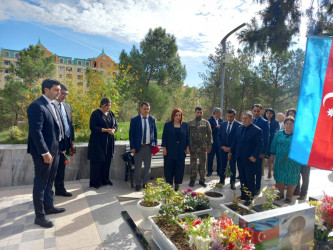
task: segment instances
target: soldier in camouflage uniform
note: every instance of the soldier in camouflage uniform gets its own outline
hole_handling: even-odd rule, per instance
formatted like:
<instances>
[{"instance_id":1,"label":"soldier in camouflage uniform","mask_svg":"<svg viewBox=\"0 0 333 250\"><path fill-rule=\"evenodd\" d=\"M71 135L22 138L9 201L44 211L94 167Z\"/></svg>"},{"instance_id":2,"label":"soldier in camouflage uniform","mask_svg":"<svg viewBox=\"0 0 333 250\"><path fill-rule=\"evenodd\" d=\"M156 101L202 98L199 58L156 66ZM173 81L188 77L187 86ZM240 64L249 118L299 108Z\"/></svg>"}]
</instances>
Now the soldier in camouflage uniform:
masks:
<instances>
[{"instance_id":1,"label":"soldier in camouflage uniform","mask_svg":"<svg viewBox=\"0 0 333 250\"><path fill-rule=\"evenodd\" d=\"M199 184L206 188L205 180L206 170L206 161L207 153L211 152L212 142L212 132L210 124L206 119L202 119L203 111L201 107L196 107L195 112L196 118L190 121L189 121L188 125L190 134L190 167L191 171L189 187L193 187L197 176L197 160L199 157L199 173L200 177Z\"/></svg>"}]
</instances>

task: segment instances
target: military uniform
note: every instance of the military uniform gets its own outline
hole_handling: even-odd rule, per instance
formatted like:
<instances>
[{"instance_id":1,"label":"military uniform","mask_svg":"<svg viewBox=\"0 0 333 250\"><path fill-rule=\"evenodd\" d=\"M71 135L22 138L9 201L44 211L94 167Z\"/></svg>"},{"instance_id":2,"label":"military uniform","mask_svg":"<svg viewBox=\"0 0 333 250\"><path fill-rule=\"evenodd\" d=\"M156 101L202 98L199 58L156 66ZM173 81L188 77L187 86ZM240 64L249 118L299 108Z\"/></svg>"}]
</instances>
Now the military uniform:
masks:
<instances>
[{"instance_id":1,"label":"military uniform","mask_svg":"<svg viewBox=\"0 0 333 250\"><path fill-rule=\"evenodd\" d=\"M211 150L212 144L212 132L210 124L207 120L203 119L198 119L196 118L188 122L188 124L190 135L190 167L191 171L190 178L191 181L195 181L197 174L197 160L199 157L199 169L200 181L203 182L205 181L206 169L206 156L207 158L206 149Z\"/></svg>"}]
</instances>

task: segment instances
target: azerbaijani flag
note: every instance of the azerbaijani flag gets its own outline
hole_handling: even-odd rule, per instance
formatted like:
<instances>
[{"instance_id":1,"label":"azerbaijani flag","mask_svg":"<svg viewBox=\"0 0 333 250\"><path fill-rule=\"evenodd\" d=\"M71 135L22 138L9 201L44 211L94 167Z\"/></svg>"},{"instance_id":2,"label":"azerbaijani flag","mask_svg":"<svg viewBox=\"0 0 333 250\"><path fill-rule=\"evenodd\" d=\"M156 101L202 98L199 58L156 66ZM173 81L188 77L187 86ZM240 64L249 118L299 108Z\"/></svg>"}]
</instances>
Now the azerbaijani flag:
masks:
<instances>
[{"instance_id":1,"label":"azerbaijani flag","mask_svg":"<svg viewBox=\"0 0 333 250\"><path fill-rule=\"evenodd\" d=\"M332 41L333 37L315 36L310 36L307 40L307 45L306 49L302 80L292 141L289 157L297 162L305 165L328 170L332 170L333 166L333 50Z\"/></svg>"}]
</instances>

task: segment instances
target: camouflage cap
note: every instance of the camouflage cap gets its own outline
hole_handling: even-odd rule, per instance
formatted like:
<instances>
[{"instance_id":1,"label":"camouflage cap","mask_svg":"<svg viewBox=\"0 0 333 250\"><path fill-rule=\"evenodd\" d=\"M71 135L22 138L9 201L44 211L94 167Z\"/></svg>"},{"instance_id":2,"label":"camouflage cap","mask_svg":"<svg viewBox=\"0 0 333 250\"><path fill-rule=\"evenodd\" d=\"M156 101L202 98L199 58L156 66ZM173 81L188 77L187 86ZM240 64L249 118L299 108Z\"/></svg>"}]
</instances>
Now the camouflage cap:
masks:
<instances>
[{"instance_id":1,"label":"camouflage cap","mask_svg":"<svg viewBox=\"0 0 333 250\"><path fill-rule=\"evenodd\" d=\"M290 223L288 227L288 233L291 233L295 231L304 229L306 223L304 217L302 216L298 216L294 218Z\"/></svg>"}]
</instances>

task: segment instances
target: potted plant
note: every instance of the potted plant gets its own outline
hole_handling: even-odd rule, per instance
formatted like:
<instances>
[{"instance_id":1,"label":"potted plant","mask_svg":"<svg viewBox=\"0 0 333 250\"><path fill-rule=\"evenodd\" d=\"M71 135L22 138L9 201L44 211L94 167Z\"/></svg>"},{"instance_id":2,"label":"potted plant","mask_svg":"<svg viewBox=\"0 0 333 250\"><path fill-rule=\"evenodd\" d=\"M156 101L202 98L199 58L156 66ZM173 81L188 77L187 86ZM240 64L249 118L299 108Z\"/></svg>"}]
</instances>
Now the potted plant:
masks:
<instances>
[{"instance_id":1,"label":"potted plant","mask_svg":"<svg viewBox=\"0 0 333 250\"><path fill-rule=\"evenodd\" d=\"M266 187L262 190L262 194L265 195L266 199L263 204L258 204L260 205L253 206L253 210L257 211L258 212L265 211L277 208L278 206L279 205L273 202L279 197L279 192L274 185L270 187Z\"/></svg>"},{"instance_id":2,"label":"potted plant","mask_svg":"<svg viewBox=\"0 0 333 250\"><path fill-rule=\"evenodd\" d=\"M147 183L146 187L143 191L143 199L139 200L137 204L137 207L143 217L143 219L139 225L137 226L140 228L144 230L151 230L151 225L147 218L150 216L157 215L160 209L161 205L161 198L162 198L159 184L160 184L161 181L158 177L157 181L157 185L151 182Z\"/></svg>"},{"instance_id":3,"label":"potted plant","mask_svg":"<svg viewBox=\"0 0 333 250\"><path fill-rule=\"evenodd\" d=\"M319 201L310 201L309 204L312 205L316 206L315 215L315 224L314 245L314 249L332 249L333 242L332 241L330 242L329 234L332 230L333 226L333 197L330 197L324 193L324 198Z\"/></svg>"},{"instance_id":4,"label":"potted plant","mask_svg":"<svg viewBox=\"0 0 333 250\"><path fill-rule=\"evenodd\" d=\"M183 224L184 229L189 237L189 244L191 248L194 245L196 249L200 250L213 249L254 249L254 245L251 241L252 237L252 230L249 228L241 228L237 225L235 225L232 219L227 217L223 215L221 218L216 219L212 217L201 219L185 218L185 222Z\"/></svg>"},{"instance_id":5,"label":"potted plant","mask_svg":"<svg viewBox=\"0 0 333 250\"><path fill-rule=\"evenodd\" d=\"M239 222L239 218L244 218L244 216L255 213L255 211L251 210L247 207L241 204L240 203L241 199L236 197L236 192L234 192L233 199L233 201L231 202L225 203L220 205L222 209L223 213L224 211L228 211L229 212L225 214L226 216L232 218L235 224L238 224Z\"/></svg>"},{"instance_id":6,"label":"potted plant","mask_svg":"<svg viewBox=\"0 0 333 250\"><path fill-rule=\"evenodd\" d=\"M189 188L187 190L183 190L181 191L182 199L182 207L183 213L192 213L197 215L209 213L212 209L209 202L209 198L204 194L200 192L196 192ZM184 214L182 214L181 217L184 217Z\"/></svg>"},{"instance_id":7,"label":"potted plant","mask_svg":"<svg viewBox=\"0 0 333 250\"><path fill-rule=\"evenodd\" d=\"M222 213L221 213L220 209L220 205L224 199L225 198L222 192L223 184L217 183L214 186L213 184L213 189L205 192L204 194L209 198L209 203L213 210L211 212L211 216L216 217L220 217Z\"/></svg>"}]
</instances>

